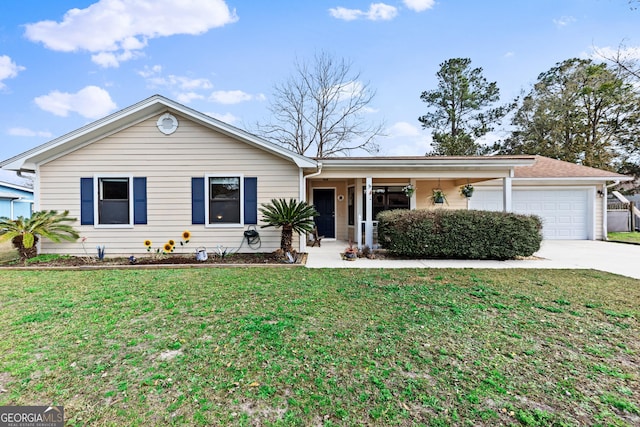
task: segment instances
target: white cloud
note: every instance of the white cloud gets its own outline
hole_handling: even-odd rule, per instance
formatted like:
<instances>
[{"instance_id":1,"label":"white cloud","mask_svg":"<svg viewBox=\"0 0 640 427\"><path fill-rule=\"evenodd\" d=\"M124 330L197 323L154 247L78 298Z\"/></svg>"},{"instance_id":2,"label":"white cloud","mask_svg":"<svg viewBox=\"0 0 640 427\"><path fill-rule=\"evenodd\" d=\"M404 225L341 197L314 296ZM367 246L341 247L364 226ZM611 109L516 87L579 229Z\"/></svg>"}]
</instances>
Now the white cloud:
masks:
<instances>
[{"instance_id":1,"label":"white cloud","mask_svg":"<svg viewBox=\"0 0 640 427\"><path fill-rule=\"evenodd\" d=\"M51 132L45 131L36 131L26 128L14 127L16 128L10 128L7 133L12 136L31 137L43 137L50 138L53 136Z\"/></svg>"},{"instance_id":2,"label":"white cloud","mask_svg":"<svg viewBox=\"0 0 640 427\"><path fill-rule=\"evenodd\" d=\"M347 9L343 7L338 7L334 8L330 8L329 11L330 15L335 18L340 19L347 21L351 21L360 18L365 13L360 10L356 9Z\"/></svg>"},{"instance_id":3,"label":"white cloud","mask_svg":"<svg viewBox=\"0 0 640 427\"><path fill-rule=\"evenodd\" d=\"M635 61L640 60L640 46L633 46L629 47L625 46L620 46L615 48L609 47L594 47L591 53L587 56L593 59L601 60L604 58L610 59L619 58L624 61Z\"/></svg>"},{"instance_id":4,"label":"white cloud","mask_svg":"<svg viewBox=\"0 0 640 427\"><path fill-rule=\"evenodd\" d=\"M48 49L65 52L86 51L92 53L92 60L99 65L105 67L115 67L121 62L137 57L150 39L181 34L195 35L202 34L213 28L220 27L238 20L235 11L230 11L224 0L100 0L84 9L70 9L64 16L61 22L47 20L26 25L26 36L30 41L43 43Z\"/></svg>"},{"instance_id":5,"label":"white cloud","mask_svg":"<svg viewBox=\"0 0 640 427\"><path fill-rule=\"evenodd\" d=\"M515 54L515 53L511 51L506 52L503 56L505 57L503 58L510 58L516 55Z\"/></svg>"},{"instance_id":6,"label":"white cloud","mask_svg":"<svg viewBox=\"0 0 640 427\"><path fill-rule=\"evenodd\" d=\"M230 113L225 113L207 112L205 114L228 124L232 124L236 123L241 119L236 116Z\"/></svg>"},{"instance_id":7,"label":"white cloud","mask_svg":"<svg viewBox=\"0 0 640 427\"><path fill-rule=\"evenodd\" d=\"M184 76L169 75L165 77L158 76L147 79L147 83L151 86L162 87L166 87L172 89L187 90L210 89L214 87L208 79L198 78L192 78Z\"/></svg>"},{"instance_id":8,"label":"white cloud","mask_svg":"<svg viewBox=\"0 0 640 427\"><path fill-rule=\"evenodd\" d=\"M348 100L357 96L362 93L364 87L362 83L358 81L352 81L341 85L340 87L334 86L334 91L338 90L337 91L338 95L338 101L343 101Z\"/></svg>"},{"instance_id":9,"label":"white cloud","mask_svg":"<svg viewBox=\"0 0 640 427\"><path fill-rule=\"evenodd\" d=\"M389 127L386 132L390 137L405 137L409 136L413 137L421 135L420 130L418 127L407 122L397 122Z\"/></svg>"},{"instance_id":10,"label":"white cloud","mask_svg":"<svg viewBox=\"0 0 640 427\"><path fill-rule=\"evenodd\" d=\"M555 19L553 19L553 23L557 26L555 27L561 28L569 25L577 21L576 20L575 18L571 16L563 16L563 17Z\"/></svg>"},{"instance_id":11,"label":"white cloud","mask_svg":"<svg viewBox=\"0 0 640 427\"><path fill-rule=\"evenodd\" d=\"M404 0L403 3L410 9L417 12L421 12L431 8L435 5L435 0Z\"/></svg>"},{"instance_id":12,"label":"white cloud","mask_svg":"<svg viewBox=\"0 0 640 427\"><path fill-rule=\"evenodd\" d=\"M150 78L161 73L162 71L162 66L160 65L155 65L151 67L145 66L143 71L138 71L139 75L144 78Z\"/></svg>"},{"instance_id":13,"label":"white cloud","mask_svg":"<svg viewBox=\"0 0 640 427\"><path fill-rule=\"evenodd\" d=\"M108 92L103 89L96 86L88 86L75 93L65 93L57 91L35 98L34 101L41 109L52 113L58 116L66 117L71 112L75 112L86 118L95 119L102 117L114 110L118 106L112 101Z\"/></svg>"},{"instance_id":14,"label":"white cloud","mask_svg":"<svg viewBox=\"0 0 640 427\"><path fill-rule=\"evenodd\" d=\"M204 95L198 94L194 92L187 92L185 93L179 93L177 96L177 101L184 104L187 104L196 99L204 99Z\"/></svg>"},{"instance_id":15,"label":"white cloud","mask_svg":"<svg viewBox=\"0 0 640 427\"><path fill-rule=\"evenodd\" d=\"M209 100L217 103L226 104L235 104L248 101L255 100L262 101L266 100L266 96L262 94L252 95L240 90L232 90L230 91L215 91L210 95Z\"/></svg>"},{"instance_id":16,"label":"white cloud","mask_svg":"<svg viewBox=\"0 0 640 427\"><path fill-rule=\"evenodd\" d=\"M393 124L385 130L386 137L378 139L381 149L380 155L393 156L422 156L431 149L432 138L429 132L423 131L421 128L410 123L401 121Z\"/></svg>"},{"instance_id":17,"label":"white cloud","mask_svg":"<svg viewBox=\"0 0 640 427\"><path fill-rule=\"evenodd\" d=\"M123 53L117 54L110 52L101 52L97 54L91 55L92 61L98 65L104 68L117 68L121 62L123 62L132 59L132 58L142 56L142 53L138 51L124 51Z\"/></svg>"},{"instance_id":18,"label":"white cloud","mask_svg":"<svg viewBox=\"0 0 640 427\"><path fill-rule=\"evenodd\" d=\"M350 21L358 19L364 19L376 21L379 20L391 20L397 16L397 8L393 6L382 3L372 3L370 6L368 11L363 11L359 9L348 9L343 7L329 8L329 14L335 18Z\"/></svg>"},{"instance_id":19,"label":"white cloud","mask_svg":"<svg viewBox=\"0 0 640 427\"><path fill-rule=\"evenodd\" d=\"M205 99L205 95L197 92L200 90L209 90L213 88L213 84L206 78L193 78L186 76L171 75L165 76L162 75L162 68L159 64L150 67L145 66L144 70L136 72L145 79L149 88L167 88L179 102L187 104L196 99Z\"/></svg>"},{"instance_id":20,"label":"white cloud","mask_svg":"<svg viewBox=\"0 0 640 427\"><path fill-rule=\"evenodd\" d=\"M16 77L20 71L25 70L25 67L17 65L9 56L3 55L0 58L0 89L5 87L3 80Z\"/></svg>"}]
</instances>

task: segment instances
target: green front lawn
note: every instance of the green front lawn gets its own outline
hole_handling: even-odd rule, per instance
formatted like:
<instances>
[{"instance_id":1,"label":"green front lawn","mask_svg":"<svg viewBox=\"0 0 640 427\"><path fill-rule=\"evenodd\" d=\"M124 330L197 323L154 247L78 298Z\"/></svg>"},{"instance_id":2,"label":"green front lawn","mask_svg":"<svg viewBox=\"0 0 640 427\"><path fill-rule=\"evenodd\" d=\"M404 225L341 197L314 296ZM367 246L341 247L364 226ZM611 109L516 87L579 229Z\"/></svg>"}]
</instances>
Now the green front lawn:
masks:
<instances>
[{"instance_id":1,"label":"green front lawn","mask_svg":"<svg viewBox=\"0 0 640 427\"><path fill-rule=\"evenodd\" d=\"M640 281L595 271L555 270L324 270L256 268L242 269L213 268L184 270L0 271L0 405L63 405L69 425L326 425L526 426L611 425L638 425L640 418Z\"/></svg>"},{"instance_id":2,"label":"green front lawn","mask_svg":"<svg viewBox=\"0 0 640 427\"><path fill-rule=\"evenodd\" d=\"M13 261L19 260L19 255L17 251L12 246L11 241L6 241L4 242L0 242L0 265L4 264L8 264Z\"/></svg>"},{"instance_id":3,"label":"green front lawn","mask_svg":"<svg viewBox=\"0 0 640 427\"><path fill-rule=\"evenodd\" d=\"M640 232L612 232L608 234L608 240L615 241L620 241L625 242L636 243L640 244Z\"/></svg>"}]
</instances>

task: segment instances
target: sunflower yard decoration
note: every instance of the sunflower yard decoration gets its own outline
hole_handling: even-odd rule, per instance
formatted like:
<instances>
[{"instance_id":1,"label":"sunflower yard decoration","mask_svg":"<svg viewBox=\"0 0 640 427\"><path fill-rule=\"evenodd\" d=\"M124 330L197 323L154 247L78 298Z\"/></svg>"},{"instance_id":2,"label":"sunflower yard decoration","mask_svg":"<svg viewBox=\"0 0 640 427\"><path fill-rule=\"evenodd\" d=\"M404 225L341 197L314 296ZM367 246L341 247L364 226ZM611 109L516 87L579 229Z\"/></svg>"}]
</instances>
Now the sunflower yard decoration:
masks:
<instances>
[{"instance_id":1,"label":"sunflower yard decoration","mask_svg":"<svg viewBox=\"0 0 640 427\"><path fill-rule=\"evenodd\" d=\"M152 245L152 241L149 239L147 239L143 242L148 252L152 252L157 255L164 255L169 254L174 252L177 245L176 240L170 239L165 243L163 244L162 248L156 248L154 252ZM188 243L191 239L191 235L190 231L186 230L181 233L182 240L179 241L180 246L182 247Z\"/></svg>"}]
</instances>

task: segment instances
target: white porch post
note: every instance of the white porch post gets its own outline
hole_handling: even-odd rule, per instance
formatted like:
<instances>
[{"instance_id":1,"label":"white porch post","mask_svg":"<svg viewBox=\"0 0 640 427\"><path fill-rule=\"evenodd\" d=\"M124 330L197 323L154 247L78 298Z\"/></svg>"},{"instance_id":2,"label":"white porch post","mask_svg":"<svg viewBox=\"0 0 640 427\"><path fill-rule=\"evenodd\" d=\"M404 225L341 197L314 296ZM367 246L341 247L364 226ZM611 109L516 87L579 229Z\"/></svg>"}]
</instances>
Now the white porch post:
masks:
<instances>
[{"instance_id":1,"label":"white porch post","mask_svg":"<svg viewBox=\"0 0 640 427\"><path fill-rule=\"evenodd\" d=\"M415 210L417 207L417 203L416 199L417 199L415 190L414 193L410 198L409 203L410 201L410 210ZM416 179L412 179L414 178L410 179L410 183L413 187L414 189L418 188L416 186Z\"/></svg>"},{"instance_id":2,"label":"white porch post","mask_svg":"<svg viewBox=\"0 0 640 427\"><path fill-rule=\"evenodd\" d=\"M503 177L503 212L512 212L512 176L508 177Z\"/></svg>"},{"instance_id":3,"label":"white porch post","mask_svg":"<svg viewBox=\"0 0 640 427\"><path fill-rule=\"evenodd\" d=\"M299 200L302 202L306 202L306 185L307 181L304 176L302 168L299 168ZM302 253L306 252L306 248L307 234L305 233L299 235L299 252Z\"/></svg>"},{"instance_id":4,"label":"white porch post","mask_svg":"<svg viewBox=\"0 0 640 427\"><path fill-rule=\"evenodd\" d=\"M369 248L373 248L373 220L372 191L372 177L367 175L366 180L366 192L365 190L366 198L366 211L365 232L365 245L369 247Z\"/></svg>"},{"instance_id":5,"label":"white porch post","mask_svg":"<svg viewBox=\"0 0 640 427\"><path fill-rule=\"evenodd\" d=\"M362 224L361 222L365 211L363 207L364 203L363 194L363 189L364 187L361 178L356 178L355 183L355 194L354 233L354 237L359 248L362 244Z\"/></svg>"},{"instance_id":6,"label":"white porch post","mask_svg":"<svg viewBox=\"0 0 640 427\"><path fill-rule=\"evenodd\" d=\"M601 201L602 205L602 210L603 214L602 215L603 219L602 224L602 239L600 240L607 241L608 239L608 205L607 201L608 195L608 188L606 184L603 184L602 187L603 196ZM594 235L592 240L596 240L596 236Z\"/></svg>"}]
</instances>

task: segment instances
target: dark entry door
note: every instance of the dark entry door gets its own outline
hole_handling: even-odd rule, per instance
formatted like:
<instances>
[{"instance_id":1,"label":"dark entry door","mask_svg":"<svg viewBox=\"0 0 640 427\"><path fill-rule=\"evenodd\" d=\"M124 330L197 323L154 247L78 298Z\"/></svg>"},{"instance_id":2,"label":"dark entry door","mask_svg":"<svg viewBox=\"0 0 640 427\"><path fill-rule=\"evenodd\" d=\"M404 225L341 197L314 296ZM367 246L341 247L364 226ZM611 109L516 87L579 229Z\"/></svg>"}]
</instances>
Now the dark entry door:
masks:
<instances>
[{"instance_id":1,"label":"dark entry door","mask_svg":"<svg viewBox=\"0 0 640 427\"><path fill-rule=\"evenodd\" d=\"M315 207L319 214L315 219L319 235L323 236L326 238L335 238L335 189L313 189L313 202Z\"/></svg>"}]
</instances>

